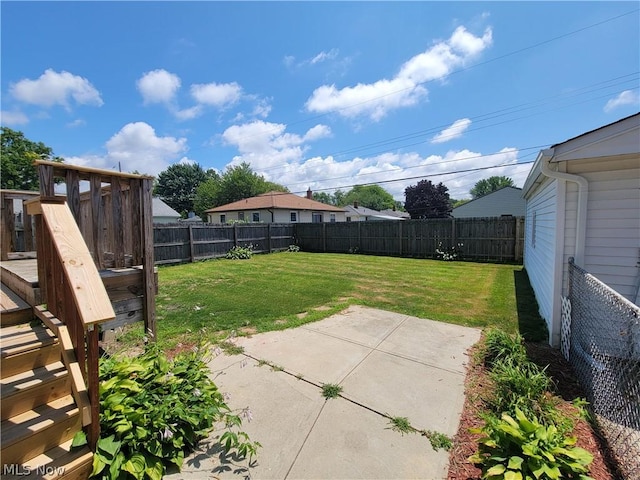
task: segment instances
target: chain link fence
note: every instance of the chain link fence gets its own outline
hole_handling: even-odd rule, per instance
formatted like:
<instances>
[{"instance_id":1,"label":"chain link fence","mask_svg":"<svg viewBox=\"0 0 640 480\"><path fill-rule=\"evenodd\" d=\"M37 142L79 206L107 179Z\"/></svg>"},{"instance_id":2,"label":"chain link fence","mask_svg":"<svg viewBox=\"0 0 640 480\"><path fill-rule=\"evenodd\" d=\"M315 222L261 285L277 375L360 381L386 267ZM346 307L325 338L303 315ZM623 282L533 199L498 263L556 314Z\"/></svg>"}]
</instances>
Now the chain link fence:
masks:
<instances>
[{"instance_id":1,"label":"chain link fence","mask_svg":"<svg viewBox=\"0 0 640 480\"><path fill-rule=\"evenodd\" d=\"M622 473L629 479L640 479L640 309L603 283L569 260L569 295L563 301L562 352L572 365L589 401L599 428L605 438Z\"/></svg>"}]
</instances>

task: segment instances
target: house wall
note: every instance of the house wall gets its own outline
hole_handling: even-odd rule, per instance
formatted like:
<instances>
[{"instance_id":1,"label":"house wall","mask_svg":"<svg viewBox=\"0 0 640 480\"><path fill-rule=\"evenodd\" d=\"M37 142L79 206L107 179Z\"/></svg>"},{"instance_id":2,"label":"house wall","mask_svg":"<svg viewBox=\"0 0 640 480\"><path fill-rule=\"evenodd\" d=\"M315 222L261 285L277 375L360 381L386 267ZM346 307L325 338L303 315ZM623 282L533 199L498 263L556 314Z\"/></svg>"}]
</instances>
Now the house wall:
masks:
<instances>
[{"instance_id":1,"label":"house wall","mask_svg":"<svg viewBox=\"0 0 640 480\"><path fill-rule=\"evenodd\" d=\"M174 217L153 216L153 223L156 224L156 223L161 224L177 223L181 217L180 216Z\"/></svg>"},{"instance_id":2,"label":"house wall","mask_svg":"<svg viewBox=\"0 0 640 480\"><path fill-rule=\"evenodd\" d=\"M252 222L252 213L257 212L260 214L260 223L287 223L291 223L290 218L290 213L295 210L298 214L298 218L297 223L312 223L312 211L288 209L274 209L271 211L266 209L259 209L255 210L248 210L244 211L244 215L245 221ZM209 223L220 223L220 214L226 214L226 222L237 221L239 211L232 211L228 212L224 212L208 213ZM331 212L323 211L323 222L330 222L331 214L335 213L336 217L336 222L342 222L346 221L344 212ZM273 222L272 221L272 212L273 210Z\"/></svg>"},{"instance_id":3,"label":"house wall","mask_svg":"<svg viewBox=\"0 0 640 480\"><path fill-rule=\"evenodd\" d=\"M587 179L589 183L587 214L587 230L585 244L585 259L582 267L632 302L636 302L640 255L640 155L613 158L603 158L588 160L575 160L565 163L567 172L580 175ZM566 219L564 232L563 279L563 295L567 292L568 281L567 264L569 258L575 254L577 203L578 188L574 182L568 182L566 194Z\"/></svg>"},{"instance_id":4,"label":"house wall","mask_svg":"<svg viewBox=\"0 0 640 480\"><path fill-rule=\"evenodd\" d=\"M554 297L555 261L558 251L557 245L558 205L556 199L558 188L563 183L552 179L546 179L529 197L526 204L524 264L537 300L541 317L546 321L550 334L550 341L553 345L559 333L559 328L554 325L554 315L557 308L557 301Z\"/></svg>"}]
</instances>

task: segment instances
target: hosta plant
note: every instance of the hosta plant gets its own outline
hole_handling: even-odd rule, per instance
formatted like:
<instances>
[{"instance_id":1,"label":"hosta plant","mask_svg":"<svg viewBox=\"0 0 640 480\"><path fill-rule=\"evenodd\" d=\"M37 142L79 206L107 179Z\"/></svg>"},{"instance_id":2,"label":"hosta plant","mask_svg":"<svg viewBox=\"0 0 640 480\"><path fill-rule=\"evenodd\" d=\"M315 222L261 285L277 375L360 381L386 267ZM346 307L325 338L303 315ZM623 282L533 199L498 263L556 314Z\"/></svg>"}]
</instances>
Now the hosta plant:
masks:
<instances>
[{"instance_id":1,"label":"hosta plant","mask_svg":"<svg viewBox=\"0 0 640 480\"><path fill-rule=\"evenodd\" d=\"M234 451L243 456L251 457L259 446L258 442L250 442L246 434L237 430L241 425L242 419L229 409L217 387L209 377L209 370L206 365L207 349L194 347L193 351L183 352L170 361L155 345L150 345L143 354L134 358L120 357L102 358L100 365L100 418L101 434L94 457L92 477L103 479L145 479L160 480L169 466L180 468L186 454L218 424L227 431L219 438L224 449Z\"/></svg>"},{"instance_id":2,"label":"hosta plant","mask_svg":"<svg viewBox=\"0 0 640 480\"><path fill-rule=\"evenodd\" d=\"M231 248L227 253L225 257L226 259L237 260L251 259L253 254L253 250L254 246L250 244L246 246L237 245Z\"/></svg>"},{"instance_id":3,"label":"hosta plant","mask_svg":"<svg viewBox=\"0 0 640 480\"><path fill-rule=\"evenodd\" d=\"M551 480L566 479L593 480L588 474L588 468L594 457L589 452L575 445L576 438L563 436L554 425L544 426L534 419L528 419L522 411L516 408L515 419L504 413L501 419L489 422L481 429L473 431L486 435L479 440L479 451L468 459L482 468L482 479L489 480Z\"/></svg>"}]
</instances>

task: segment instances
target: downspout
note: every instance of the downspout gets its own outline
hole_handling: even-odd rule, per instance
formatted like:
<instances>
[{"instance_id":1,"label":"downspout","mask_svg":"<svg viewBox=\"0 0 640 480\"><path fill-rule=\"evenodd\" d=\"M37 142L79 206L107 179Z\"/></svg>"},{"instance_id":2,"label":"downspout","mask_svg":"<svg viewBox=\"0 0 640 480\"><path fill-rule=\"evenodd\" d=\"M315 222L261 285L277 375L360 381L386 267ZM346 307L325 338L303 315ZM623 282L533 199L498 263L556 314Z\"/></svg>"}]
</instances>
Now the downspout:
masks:
<instances>
[{"instance_id":1,"label":"downspout","mask_svg":"<svg viewBox=\"0 0 640 480\"><path fill-rule=\"evenodd\" d=\"M550 169L550 163L555 153L553 148L542 150L541 164L541 173L546 176L551 178L565 180L577 183L578 187L578 198L576 228L575 263L584 268L584 260L586 236L587 212L587 206L589 185L587 180L583 177L578 175L555 171Z\"/></svg>"}]
</instances>

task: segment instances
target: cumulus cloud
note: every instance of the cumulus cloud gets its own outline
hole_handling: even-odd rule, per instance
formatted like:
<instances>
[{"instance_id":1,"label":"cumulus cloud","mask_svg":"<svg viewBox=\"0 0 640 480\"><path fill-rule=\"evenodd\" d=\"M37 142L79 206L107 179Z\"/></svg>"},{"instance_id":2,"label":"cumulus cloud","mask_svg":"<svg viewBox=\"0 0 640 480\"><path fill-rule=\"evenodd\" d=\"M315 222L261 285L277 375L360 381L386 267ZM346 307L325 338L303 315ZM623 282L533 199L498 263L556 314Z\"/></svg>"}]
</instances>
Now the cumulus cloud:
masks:
<instances>
[{"instance_id":1,"label":"cumulus cloud","mask_svg":"<svg viewBox=\"0 0 640 480\"><path fill-rule=\"evenodd\" d=\"M193 98L199 103L212 106L219 108L223 108L234 104L238 102L242 95L242 87L235 82L227 83L213 83L204 84L196 84L192 85L190 90Z\"/></svg>"},{"instance_id":2,"label":"cumulus cloud","mask_svg":"<svg viewBox=\"0 0 640 480\"><path fill-rule=\"evenodd\" d=\"M452 125L444 129L436 135L431 139L431 143L442 143L461 137L471 124L472 122L469 118L464 118L455 121Z\"/></svg>"},{"instance_id":3,"label":"cumulus cloud","mask_svg":"<svg viewBox=\"0 0 640 480\"><path fill-rule=\"evenodd\" d=\"M320 113L335 112L345 117L350 118L365 116L376 122L393 110L414 105L426 97L428 92L422 84L435 79L443 79L455 69L464 65L478 55L492 44L492 30L488 27L481 37L476 36L466 30L464 26L459 26L448 40L437 43L425 51L413 57L403 64L396 75L390 79L382 79L368 84L362 83L340 89L333 85L323 85L315 90L304 105L309 112Z\"/></svg>"},{"instance_id":4,"label":"cumulus cloud","mask_svg":"<svg viewBox=\"0 0 640 480\"><path fill-rule=\"evenodd\" d=\"M189 160L183 155L187 151L186 138L177 138L170 136L158 136L153 127L144 122L127 123L105 143L106 155L64 156L68 163L77 165L108 169L116 169L120 166L124 172L138 171L145 174L156 175L166 168L176 160L185 161Z\"/></svg>"},{"instance_id":5,"label":"cumulus cloud","mask_svg":"<svg viewBox=\"0 0 640 480\"><path fill-rule=\"evenodd\" d=\"M609 100L604 107L604 111L608 113L620 107L627 105L636 105L640 104L640 97L636 91L630 90L625 90L618 95L614 98Z\"/></svg>"},{"instance_id":6,"label":"cumulus cloud","mask_svg":"<svg viewBox=\"0 0 640 480\"><path fill-rule=\"evenodd\" d=\"M0 111L0 122L2 125L13 126L24 125L28 123L29 121L28 117L23 113L19 111Z\"/></svg>"},{"instance_id":7,"label":"cumulus cloud","mask_svg":"<svg viewBox=\"0 0 640 480\"><path fill-rule=\"evenodd\" d=\"M137 87L143 98L145 104L162 103L169 103L173 101L177 92L181 85L181 81L178 76L163 69L157 69L152 71L144 73L140 79L136 82Z\"/></svg>"},{"instance_id":8,"label":"cumulus cloud","mask_svg":"<svg viewBox=\"0 0 640 480\"><path fill-rule=\"evenodd\" d=\"M23 79L10 86L10 94L19 101L43 107L51 107L55 105L61 105L69 110L72 99L78 105L102 106L103 101L98 90L85 78L65 71L57 72L48 68L37 80Z\"/></svg>"}]
</instances>

